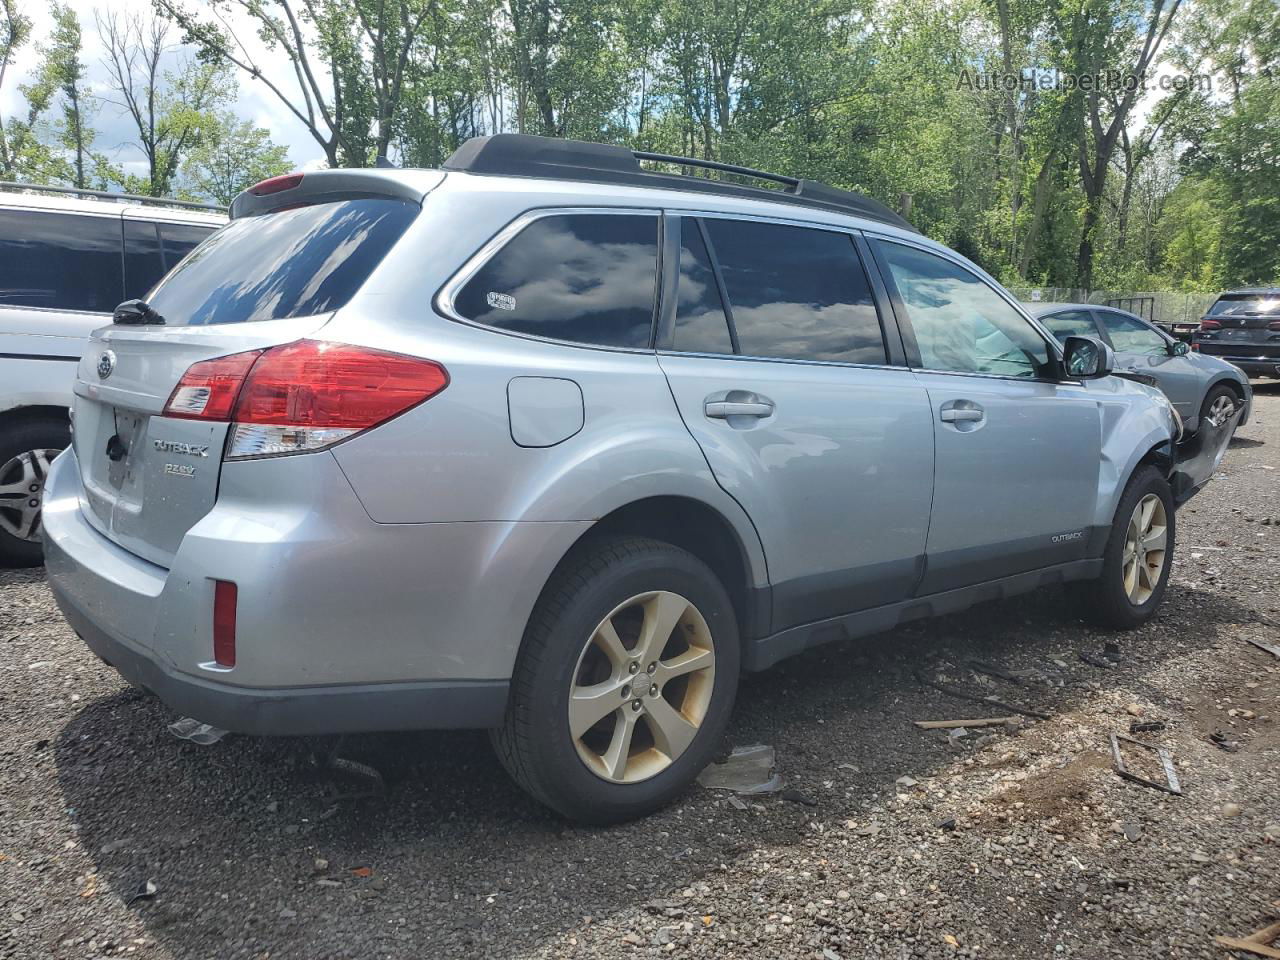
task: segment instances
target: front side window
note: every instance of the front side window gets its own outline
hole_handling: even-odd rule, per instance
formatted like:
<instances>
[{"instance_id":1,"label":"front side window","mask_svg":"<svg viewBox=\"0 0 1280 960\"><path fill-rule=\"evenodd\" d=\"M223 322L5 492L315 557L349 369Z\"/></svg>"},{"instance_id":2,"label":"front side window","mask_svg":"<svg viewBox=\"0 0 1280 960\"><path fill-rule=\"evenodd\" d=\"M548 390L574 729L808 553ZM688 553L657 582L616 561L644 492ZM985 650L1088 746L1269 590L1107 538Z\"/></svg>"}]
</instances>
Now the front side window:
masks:
<instances>
[{"instance_id":1,"label":"front side window","mask_svg":"<svg viewBox=\"0 0 1280 960\"><path fill-rule=\"evenodd\" d=\"M641 214L568 214L546 216L533 221L480 267L455 296L453 307L464 319L499 329L588 345L639 348L650 346L657 281L658 245L658 216Z\"/></svg>"},{"instance_id":2,"label":"front side window","mask_svg":"<svg viewBox=\"0 0 1280 960\"><path fill-rule=\"evenodd\" d=\"M119 218L10 209L0 211L0 304L76 311L109 312L123 299L121 252L121 223Z\"/></svg>"},{"instance_id":3,"label":"front side window","mask_svg":"<svg viewBox=\"0 0 1280 960\"><path fill-rule=\"evenodd\" d=\"M1165 339L1141 322L1131 317L1107 311L1100 311L1099 316L1116 352L1153 356L1166 355L1168 351Z\"/></svg>"},{"instance_id":4,"label":"front side window","mask_svg":"<svg viewBox=\"0 0 1280 960\"><path fill-rule=\"evenodd\" d=\"M1048 346L1037 330L991 287L974 274L947 259L904 244L882 242L877 245L904 304L922 368L937 371L1033 378L1053 375Z\"/></svg>"},{"instance_id":5,"label":"front side window","mask_svg":"<svg viewBox=\"0 0 1280 960\"><path fill-rule=\"evenodd\" d=\"M1060 342L1069 336L1098 336L1098 331L1090 312L1085 310L1072 310L1055 313L1040 317L1040 321Z\"/></svg>"},{"instance_id":6,"label":"front side window","mask_svg":"<svg viewBox=\"0 0 1280 960\"><path fill-rule=\"evenodd\" d=\"M390 198L362 197L293 207L231 221L169 272L148 298L151 306L165 317L167 325L203 325L271 320L315 315L339 309L350 300L419 213L418 205ZM168 243L161 237L162 251Z\"/></svg>"},{"instance_id":7,"label":"front side window","mask_svg":"<svg viewBox=\"0 0 1280 960\"><path fill-rule=\"evenodd\" d=\"M721 271L741 354L754 357L812 360L882 365L887 361L883 337L870 287L852 238L846 234L816 229L758 222L709 218L704 221Z\"/></svg>"}]
</instances>

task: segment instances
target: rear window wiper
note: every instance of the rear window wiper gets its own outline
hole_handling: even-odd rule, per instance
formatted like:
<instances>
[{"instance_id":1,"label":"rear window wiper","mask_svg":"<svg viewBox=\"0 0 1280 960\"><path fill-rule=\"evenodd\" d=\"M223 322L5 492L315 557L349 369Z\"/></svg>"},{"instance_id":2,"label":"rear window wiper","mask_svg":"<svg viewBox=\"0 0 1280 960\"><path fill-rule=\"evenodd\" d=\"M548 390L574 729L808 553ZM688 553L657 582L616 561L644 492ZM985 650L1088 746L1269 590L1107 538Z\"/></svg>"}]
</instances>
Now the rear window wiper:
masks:
<instances>
[{"instance_id":1,"label":"rear window wiper","mask_svg":"<svg viewBox=\"0 0 1280 960\"><path fill-rule=\"evenodd\" d=\"M166 319L142 299L132 299L120 303L113 312L113 323L125 325L165 325Z\"/></svg>"}]
</instances>

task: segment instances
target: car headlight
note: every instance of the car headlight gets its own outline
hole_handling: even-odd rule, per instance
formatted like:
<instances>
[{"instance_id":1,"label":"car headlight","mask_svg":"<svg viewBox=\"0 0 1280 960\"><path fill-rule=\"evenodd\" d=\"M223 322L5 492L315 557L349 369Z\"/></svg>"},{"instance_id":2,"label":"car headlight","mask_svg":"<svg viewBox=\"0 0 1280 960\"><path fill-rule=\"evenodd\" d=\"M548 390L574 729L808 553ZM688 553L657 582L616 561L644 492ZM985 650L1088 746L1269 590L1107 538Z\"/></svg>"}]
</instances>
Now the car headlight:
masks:
<instances>
[{"instance_id":1,"label":"car headlight","mask_svg":"<svg viewBox=\"0 0 1280 960\"><path fill-rule=\"evenodd\" d=\"M1184 427L1183 420L1171 403L1168 403L1168 409L1175 443L1179 442L1183 439Z\"/></svg>"}]
</instances>

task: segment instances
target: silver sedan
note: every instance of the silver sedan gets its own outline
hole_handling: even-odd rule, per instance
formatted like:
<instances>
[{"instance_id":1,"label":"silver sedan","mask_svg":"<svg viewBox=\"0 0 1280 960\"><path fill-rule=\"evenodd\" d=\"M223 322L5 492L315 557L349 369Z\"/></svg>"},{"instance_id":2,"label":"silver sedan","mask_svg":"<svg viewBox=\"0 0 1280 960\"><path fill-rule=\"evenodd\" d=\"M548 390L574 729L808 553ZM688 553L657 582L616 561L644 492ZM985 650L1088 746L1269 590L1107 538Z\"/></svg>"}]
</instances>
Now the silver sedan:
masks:
<instances>
[{"instance_id":1,"label":"silver sedan","mask_svg":"<svg viewBox=\"0 0 1280 960\"><path fill-rule=\"evenodd\" d=\"M1167 396L1181 417L1188 433L1196 432L1203 423L1215 427L1225 424L1237 406L1244 405L1240 426L1248 420L1252 399L1252 391L1247 376L1237 367L1226 361L1193 351L1189 345L1176 339L1134 314L1115 308L1090 304L1028 303L1025 307L1060 341L1069 335L1099 336L1112 346L1116 356L1115 372L1152 379Z\"/></svg>"}]
</instances>

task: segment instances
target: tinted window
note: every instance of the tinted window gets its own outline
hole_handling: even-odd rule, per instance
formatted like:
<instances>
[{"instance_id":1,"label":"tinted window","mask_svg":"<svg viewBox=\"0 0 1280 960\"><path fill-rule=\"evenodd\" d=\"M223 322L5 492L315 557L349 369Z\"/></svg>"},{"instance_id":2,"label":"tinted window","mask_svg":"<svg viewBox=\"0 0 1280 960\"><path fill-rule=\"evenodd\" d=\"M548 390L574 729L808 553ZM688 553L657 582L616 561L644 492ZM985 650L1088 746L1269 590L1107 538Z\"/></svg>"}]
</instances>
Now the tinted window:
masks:
<instances>
[{"instance_id":1,"label":"tinted window","mask_svg":"<svg viewBox=\"0 0 1280 960\"><path fill-rule=\"evenodd\" d=\"M114 217L99 217L14 210L0 210L0 304L84 311L110 312L123 299L120 220Z\"/></svg>"},{"instance_id":2,"label":"tinted window","mask_svg":"<svg viewBox=\"0 0 1280 960\"><path fill-rule=\"evenodd\" d=\"M1099 317L1111 340L1114 349L1118 352L1148 355L1167 355L1167 343L1162 336L1135 318L1108 311L1099 311Z\"/></svg>"},{"instance_id":3,"label":"tinted window","mask_svg":"<svg viewBox=\"0 0 1280 960\"><path fill-rule=\"evenodd\" d=\"M1040 317L1040 322L1047 328L1060 340L1068 336L1079 335L1098 337L1098 331L1090 312L1083 310L1074 310L1055 313Z\"/></svg>"},{"instance_id":4,"label":"tinted window","mask_svg":"<svg viewBox=\"0 0 1280 960\"><path fill-rule=\"evenodd\" d=\"M212 233L215 228L173 223L157 223L163 265L166 272L174 268L183 258Z\"/></svg>"},{"instance_id":5,"label":"tinted window","mask_svg":"<svg viewBox=\"0 0 1280 960\"><path fill-rule=\"evenodd\" d=\"M1280 313L1280 292L1265 294L1247 294L1223 296L1213 304L1209 312L1214 316L1223 315L1243 316L1252 315L1266 315Z\"/></svg>"},{"instance_id":6,"label":"tinted window","mask_svg":"<svg viewBox=\"0 0 1280 960\"><path fill-rule=\"evenodd\" d=\"M840 233L757 222L707 219L705 223L723 276L741 354L751 356L882 364L886 359L881 330L869 286L851 237Z\"/></svg>"},{"instance_id":7,"label":"tinted window","mask_svg":"<svg viewBox=\"0 0 1280 960\"><path fill-rule=\"evenodd\" d=\"M460 315L475 322L506 330L586 344L646 348L650 342L657 273L657 217L640 215L577 214L547 216L534 221L484 264L459 292L454 304Z\"/></svg>"},{"instance_id":8,"label":"tinted window","mask_svg":"<svg viewBox=\"0 0 1280 960\"><path fill-rule=\"evenodd\" d=\"M162 223L142 220L125 220L124 225L125 298L144 297L166 272L172 269L197 245L211 234L214 228L181 224Z\"/></svg>"},{"instance_id":9,"label":"tinted window","mask_svg":"<svg viewBox=\"0 0 1280 960\"><path fill-rule=\"evenodd\" d=\"M1006 300L974 274L943 258L906 245L881 242L880 249L905 306L923 368L934 370L1025 377L1050 375L1048 344Z\"/></svg>"},{"instance_id":10,"label":"tinted window","mask_svg":"<svg viewBox=\"0 0 1280 960\"><path fill-rule=\"evenodd\" d=\"M172 325L198 325L267 320L324 313L342 307L356 292L418 213L418 206L394 199L362 198L309 205L235 220L220 230L174 270L153 291L148 302Z\"/></svg>"},{"instance_id":11,"label":"tinted window","mask_svg":"<svg viewBox=\"0 0 1280 960\"><path fill-rule=\"evenodd\" d=\"M686 217L681 220L680 273L677 290L676 322L673 346L677 351L729 354L734 352L721 297L697 220Z\"/></svg>"}]
</instances>

